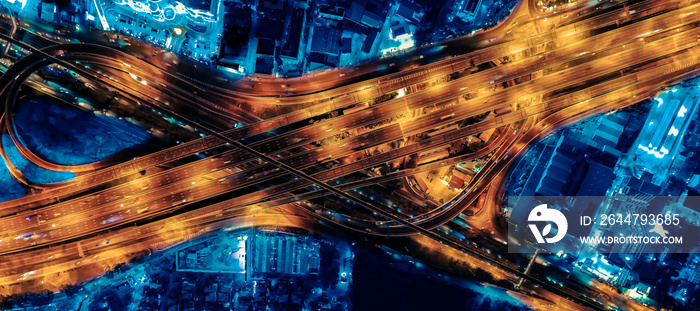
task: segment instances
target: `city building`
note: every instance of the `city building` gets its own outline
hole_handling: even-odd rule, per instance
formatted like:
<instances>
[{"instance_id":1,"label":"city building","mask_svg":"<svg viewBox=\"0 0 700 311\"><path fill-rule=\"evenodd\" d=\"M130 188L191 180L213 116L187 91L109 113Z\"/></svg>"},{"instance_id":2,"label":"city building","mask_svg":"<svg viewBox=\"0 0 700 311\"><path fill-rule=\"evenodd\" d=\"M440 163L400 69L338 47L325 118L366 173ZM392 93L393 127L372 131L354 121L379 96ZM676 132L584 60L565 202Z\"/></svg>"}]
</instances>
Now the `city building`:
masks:
<instances>
[{"instance_id":1,"label":"city building","mask_svg":"<svg viewBox=\"0 0 700 311\"><path fill-rule=\"evenodd\" d=\"M376 29L381 27L385 17L384 6L385 5L383 1L375 0L353 0L346 10L345 15L347 19L356 23L372 28Z\"/></svg>"},{"instance_id":2,"label":"city building","mask_svg":"<svg viewBox=\"0 0 700 311\"><path fill-rule=\"evenodd\" d=\"M622 151L618 150L618 146L620 137L623 133L629 119L629 117L625 114L609 114L602 117L599 122L597 127L588 143L593 147L605 152L609 153L618 158L622 155Z\"/></svg>"},{"instance_id":3,"label":"city building","mask_svg":"<svg viewBox=\"0 0 700 311\"><path fill-rule=\"evenodd\" d=\"M257 48L256 53L260 55L267 55L271 56L275 54L275 41L272 40L267 38L259 38L257 41Z\"/></svg>"},{"instance_id":4,"label":"city building","mask_svg":"<svg viewBox=\"0 0 700 311\"><path fill-rule=\"evenodd\" d=\"M648 176L651 174L645 174L645 179L638 178L631 176L624 176L622 181L619 187L619 193L630 196L655 196L659 195L661 191L661 187L650 182L651 178Z\"/></svg>"},{"instance_id":5,"label":"city building","mask_svg":"<svg viewBox=\"0 0 700 311\"><path fill-rule=\"evenodd\" d=\"M448 184L448 186L449 186L456 189L461 189L463 188L465 183L467 183L472 180L470 179L473 177L466 172L464 172L457 167L455 167L452 171L452 175Z\"/></svg>"},{"instance_id":6,"label":"city building","mask_svg":"<svg viewBox=\"0 0 700 311\"><path fill-rule=\"evenodd\" d=\"M56 4L53 2L45 2L41 1L39 5L41 8L40 12L39 10L39 15L38 17L45 21L52 22L55 20L57 11Z\"/></svg>"},{"instance_id":7,"label":"city building","mask_svg":"<svg viewBox=\"0 0 700 311\"><path fill-rule=\"evenodd\" d=\"M361 23L370 27L375 28L380 28L382 24L383 20L381 16L378 14L374 12L366 10L363 14L361 19Z\"/></svg>"},{"instance_id":8,"label":"city building","mask_svg":"<svg viewBox=\"0 0 700 311\"><path fill-rule=\"evenodd\" d=\"M423 8L419 5L410 1L401 1L396 12L396 16L397 16L403 19L407 22L411 23L416 24L420 23L422 19L424 14L423 12Z\"/></svg>"},{"instance_id":9,"label":"city building","mask_svg":"<svg viewBox=\"0 0 700 311\"><path fill-rule=\"evenodd\" d=\"M320 17L339 21L343 20L343 19L345 15L345 8L338 6L333 6L326 4L322 4L318 5L318 13Z\"/></svg>"},{"instance_id":10,"label":"city building","mask_svg":"<svg viewBox=\"0 0 700 311\"><path fill-rule=\"evenodd\" d=\"M409 34L411 34L408 24L403 23L390 27L391 33L391 37L392 39L396 39L401 36Z\"/></svg>"},{"instance_id":11,"label":"city building","mask_svg":"<svg viewBox=\"0 0 700 311\"><path fill-rule=\"evenodd\" d=\"M255 30L255 37L260 38L265 38L270 39L276 41L280 41L284 33L285 23L281 20L275 19L268 17L258 18L258 25Z\"/></svg>"},{"instance_id":12,"label":"city building","mask_svg":"<svg viewBox=\"0 0 700 311\"><path fill-rule=\"evenodd\" d=\"M361 51L366 53L370 53L375 42L378 34L379 33L375 30L370 30L365 39L362 46Z\"/></svg>"},{"instance_id":13,"label":"city building","mask_svg":"<svg viewBox=\"0 0 700 311\"><path fill-rule=\"evenodd\" d=\"M187 272L208 273L237 273L242 274L246 272L246 254L247 236L234 236L230 238L217 238L214 240L206 240L188 247L177 252L175 265L177 271ZM211 242L216 241L216 243Z\"/></svg>"},{"instance_id":14,"label":"city building","mask_svg":"<svg viewBox=\"0 0 700 311\"><path fill-rule=\"evenodd\" d=\"M691 254L688 258L684 266L679 273L679 276L687 281L692 284L700 285L700 255L696 254Z\"/></svg>"},{"instance_id":15,"label":"city building","mask_svg":"<svg viewBox=\"0 0 700 311\"><path fill-rule=\"evenodd\" d=\"M341 53L344 54L348 54L352 53L353 49L352 48L352 38L348 37L343 37L341 43Z\"/></svg>"},{"instance_id":16,"label":"city building","mask_svg":"<svg viewBox=\"0 0 700 311\"><path fill-rule=\"evenodd\" d=\"M562 195L569 196L577 195L582 196L601 196L606 194L616 176L612 168L598 162L586 153L586 145L582 143L586 138L574 133L566 133L559 138L553 151L549 157L541 160L547 161L544 166L544 170L535 189L537 195L548 196L558 196Z\"/></svg>"},{"instance_id":17,"label":"city building","mask_svg":"<svg viewBox=\"0 0 700 311\"><path fill-rule=\"evenodd\" d=\"M660 186L666 179L668 169L678 154L682 138L685 133L696 110L700 99L694 92L674 89L672 91L661 94L656 98L656 102L652 107L645 125L640 133L636 144L637 148L634 154L635 166L635 176L640 177L645 171L654 174L655 178L652 182Z\"/></svg>"},{"instance_id":18,"label":"city building","mask_svg":"<svg viewBox=\"0 0 700 311\"><path fill-rule=\"evenodd\" d=\"M544 171L535 189L537 195L546 196L557 196L562 195L562 189L567 183L567 178L576 162L576 158L578 151L576 142L567 139L568 135L562 135L558 140L552 153L549 158L541 159L545 161Z\"/></svg>"},{"instance_id":19,"label":"city building","mask_svg":"<svg viewBox=\"0 0 700 311\"><path fill-rule=\"evenodd\" d=\"M285 39L280 52L281 56L296 59L299 54L300 42L304 27L305 21L306 11L300 8L294 8L294 9L291 15L290 21L286 35Z\"/></svg>"},{"instance_id":20,"label":"city building","mask_svg":"<svg viewBox=\"0 0 700 311\"><path fill-rule=\"evenodd\" d=\"M255 63L255 73L260 74L270 75L273 73L274 69L274 59L270 57L257 57Z\"/></svg>"},{"instance_id":21,"label":"city building","mask_svg":"<svg viewBox=\"0 0 700 311\"><path fill-rule=\"evenodd\" d=\"M340 43L342 32L340 29L328 27L329 26L316 26L313 31L313 35L311 43L311 52L332 55L337 56L340 52Z\"/></svg>"},{"instance_id":22,"label":"city building","mask_svg":"<svg viewBox=\"0 0 700 311\"><path fill-rule=\"evenodd\" d=\"M284 20L284 11L286 4L286 0L260 0L260 7L258 10L258 14L265 17L267 19L280 20Z\"/></svg>"},{"instance_id":23,"label":"city building","mask_svg":"<svg viewBox=\"0 0 700 311\"><path fill-rule=\"evenodd\" d=\"M467 22L473 20L476 16L480 7L482 0L463 0L464 2L461 8L457 14L457 17L461 19L462 21Z\"/></svg>"},{"instance_id":24,"label":"city building","mask_svg":"<svg viewBox=\"0 0 700 311\"><path fill-rule=\"evenodd\" d=\"M292 274L314 274L319 272L320 258L320 246L318 242L308 237L283 234L272 232L263 232L255 234L249 246L249 253L256 259L249 261L250 278L260 277L267 273Z\"/></svg>"},{"instance_id":25,"label":"city building","mask_svg":"<svg viewBox=\"0 0 700 311\"><path fill-rule=\"evenodd\" d=\"M496 128L492 128L481 132L476 136L484 142L488 142L491 138L496 130ZM485 120L483 121L488 121L494 119L496 115L495 113L489 113Z\"/></svg>"}]
</instances>

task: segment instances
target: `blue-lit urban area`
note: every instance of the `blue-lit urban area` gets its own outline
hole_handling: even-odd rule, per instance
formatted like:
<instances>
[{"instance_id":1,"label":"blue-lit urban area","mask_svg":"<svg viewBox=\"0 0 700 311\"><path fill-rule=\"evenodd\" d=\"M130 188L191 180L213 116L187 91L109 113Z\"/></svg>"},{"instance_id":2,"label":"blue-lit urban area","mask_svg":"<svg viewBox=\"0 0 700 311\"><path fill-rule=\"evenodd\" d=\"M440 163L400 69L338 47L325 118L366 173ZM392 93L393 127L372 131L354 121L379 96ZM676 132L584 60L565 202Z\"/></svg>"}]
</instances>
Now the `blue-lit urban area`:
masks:
<instances>
[{"instance_id":1,"label":"blue-lit urban area","mask_svg":"<svg viewBox=\"0 0 700 311\"><path fill-rule=\"evenodd\" d=\"M700 310L700 1L622 0L83 0L0 0L0 239L0 310L150 311L309 310L405 311L444 310Z\"/></svg>"}]
</instances>

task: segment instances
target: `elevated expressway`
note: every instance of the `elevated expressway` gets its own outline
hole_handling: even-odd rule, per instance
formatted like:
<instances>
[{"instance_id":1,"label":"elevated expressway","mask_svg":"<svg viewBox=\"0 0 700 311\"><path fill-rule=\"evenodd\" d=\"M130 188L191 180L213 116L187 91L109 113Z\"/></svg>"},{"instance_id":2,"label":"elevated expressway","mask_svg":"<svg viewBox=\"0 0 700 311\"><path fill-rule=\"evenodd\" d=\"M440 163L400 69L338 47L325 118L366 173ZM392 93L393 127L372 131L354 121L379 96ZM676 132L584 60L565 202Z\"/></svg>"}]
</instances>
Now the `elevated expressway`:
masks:
<instances>
[{"instance_id":1,"label":"elevated expressway","mask_svg":"<svg viewBox=\"0 0 700 311\"><path fill-rule=\"evenodd\" d=\"M433 80L455 70L459 71L469 67L471 63L479 64L483 58L484 62L497 56L514 55L509 51L516 49L522 50L523 39L512 43L515 47L502 47L488 48L477 53L473 53L462 59L452 58L447 61L439 62L420 69L394 74L376 82L380 87L369 87L364 84L349 86L342 91L332 90L337 93L326 91L318 94L325 96L332 96L346 92L346 96L338 97L322 104L308 104L309 107L284 116L249 126L238 131L251 135L301 120L372 98L376 95L413 84ZM91 46L92 52L104 55L101 59L110 63L118 63L130 72L120 72L123 76L119 80L122 88L143 87L126 75L139 68L153 68L137 59L110 49ZM43 167L56 170L70 170L79 172L83 169L50 164L33 155L20 143L18 145L22 154L37 164ZM585 22L593 28L608 25L613 22L613 19L595 22L589 21ZM143 76L157 76L158 71L154 69L146 72L139 71L134 73ZM13 134L13 137L17 143L17 133L8 121L8 132ZM193 88L186 83L178 88L168 88L168 93L173 90ZM115 60L121 58L139 65L132 67L126 63ZM537 36L546 44L547 34ZM85 50L85 46L70 46L80 50ZM148 84L152 86L165 85L163 82ZM86 166L87 169L94 169L103 166L98 164L100 166ZM311 99L294 97L302 102ZM138 168L148 167L148 165L134 165ZM364 91L356 93L352 92L360 88ZM94 184L96 180L89 180L90 184ZM231 138L241 138L242 136L236 135ZM536 43L532 39L528 39L530 43ZM156 154L152 157L162 156L162 154ZM581 27L576 24L570 27ZM124 85L127 81L133 83ZM141 162L147 162L143 158ZM41 195L46 196L48 192ZM596 20L601 18L596 16ZM113 170L121 169L118 167Z\"/></svg>"},{"instance_id":2,"label":"elevated expressway","mask_svg":"<svg viewBox=\"0 0 700 311\"><path fill-rule=\"evenodd\" d=\"M322 150L311 150L306 153L289 157L288 164L303 168L334 155L341 157L358 152L357 148L363 144L370 146L399 139L403 137L419 133L428 128L442 125L473 115L478 115L500 106L481 106L476 110L470 105L460 105L447 108L416 120L412 120L397 124L393 124L379 129L368 134L355 137L345 140L343 146L329 147ZM581 77L577 68L570 68L560 73L558 77L553 77L549 87L542 87L536 84L521 84L485 97L482 102L507 102L507 98L524 87L528 87L523 93L538 94L536 89L543 94L558 87L567 86L558 82L560 78L572 84L584 81L589 77ZM418 146L408 146L401 149L394 154L388 153L370 161L357 163L324 173L323 177L329 179L349 174L351 172L370 167L376 164L381 163L430 148L446 141L444 140L433 139L429 142L423 142ZM351 115L355 117L339 117L330 124L320 124L313 126L305 127L301 135L311 141L321 138L326 129L340 123L337 127L348 128L357 127L371 122L366 120L360 113ZM293 132L253 146L267 145L267 149L259 149L263 152L271 153L280 151L273 146L282 146L282 150L295 145L293 141L298 139L299 132ZM452 133L441 136L459 138L474 134L490 127L497 127L501 118L498 118L488 124L482 124L482 127L461 129L462 133ZM391 101L384 105L378 105L374 109L366 111L365 115L369 114L379 121L393 114L382 115L380 107L387 107L390 114L393 107L387 104L398 102L399 112L404 109L401 104L407 104L407 102ZM221 160L239 164L243 161L253 161L254 157L240 152L234 155L226 154ZM595 74L614 72L627 66L620 64L619 68L606 66L607 59L600 59L590 63L601 63L605 69L593 70L589 66L588 70L598 72ZM412 110L420 106L421 101L413 101L408 108ZM274 169L274 167L266 167L252 172L254 174ZM479 73L469 76L479 86ZM300 184L293 186L297 189L309 186L309 184ZM247 185L238 181L231 180L232 183L238 186ZM441 120L444 116L454 114L454 117L446 120ZM629 47L626 53L634 53L635 49ZM489 78L482 74L483 84ZM635 58L635 61L643 62L645 58ZM266 197L269 192L265 191L261 197ZM610 84L605 87L612 88L615 84ZM44 216L47 220L52 218L49 216ZM500 122L505 125L511 122ZM196 168L193 172L202 171ZM445 93L440 88L434 88ZM565 72L569 76L562 76ZM274 193L281 193L275 189ZM277 176L273 174L269 178ZM449 87L450 83L444 85ZM347 124L342 122L348 120Z\"/></svg>"},{"instance_id":3,"label":"elevated expressway","mask_svg":"<svg viewBox=\"0 0 700 311\"><path fill-rule=\"evenodd\" d=\"M425 150L446 142L478 133L486 129L512 124L519 124L534 117L539 121L532 130L504 131L512 136L498 141L504 143L492 157L484 174L475 179L467 196L478 191L488 177L498 173L527 143L563 122L630 104L648 96L660 86L674 81L695 69L697 62L693 53L698 34L692 27L675 30L679 26L692 25L697 14L687 15L685 10L665 14L610 31L613 35L600 35L578 40L586 44L563 45L547 56L533 55L505 65L469 75L469 85L457 92L456 87L464 84L464 78L437 85L428 90L383 103L365 110L308 126L308 133L294 132L269 139L251 147L271 155L297 143L313 141L338 129L357 127L400 114L413 114L417 109L449 101L474 91L487 94L470 100L465 104L453 106L415 118L409 117L371 132L344 140L329 147L309 149L304 155L285 156L280 160L295 167L314 166L321 160L346 157L372 146L420 133L429 128L433 128L521 101L521 93L530 99L518 110L481 123L340 167L319 172L313 178L328 180ZM187 183L211 171L257 160L252 156L237 150L233 150L215 159L206 159L192 163L192 175L169 175L145 176L143 182L157 189L145 196L133 185L124 186L125 190L141 197L138 203L127 194L99 193L85 200L81 198L50 206L52 214L47 210L43 217L32 217L32 227L23 219L27 212L2 219L2 233L9 232L10 242L0 244L4 254L29 254L28 249L46 250L45 246L95 232L101 232L160 213L167 214L174 208L204 199L260 181L249 177L274 170L275 165L257 167L234 174L222 181ZM416 232L415 224L420 224L424 230L450 219L449 213L459 209L442 207L429 215L406 219L382 209L374 211L392 220L376 229L374 221L353 220L348 227L381 235L401 235ZM311 182L300 179L201 208L190 212L224 219L237 211L254 208L254 204L271 196L310 186ZM542 77L501 90L490 90L492 85L541 70L547 71ZM219 138L209 136L192 143L189 147L209 148L225 143ZM590 79L617 73L619 77L610 79L609 83L585 85ZM118 165L82 176L103 176L108 181L117 171L109 171ZM565 95L553 95L554 91L578 85L584 89ZM148 156L134 160L121 168L133 173L143 167L134 167L136 161L147 160ZM80 180L55 190L77 187L62 193L78 193ZM239 133L236 139L251 135L253 127L231 131ZM145 200L151 200L148 214L136 213ZM287 175L280 170L265 174L266 180ZM639 32L656 29L669 30L639 36ZM645 62L666 65L644 69ZM116 215L121 215L119 221L104 223ZM31 237L14 239L12 235L25 236L30 231ZM194 153L181 146L183 155ZM38 203L28 200L23 208ZM623 71L638 65L638 71ZM32 279L32 273L20 281ZM157 162L159 158L150 158L151 163ZM602 47L593 52L590 47ZM80 212L85 218L75 217ZM506 77L492 79L507 73ZM254 125L262 128L264 122ZM213 187L217 182L223 187Z\"/></svg>"},{"instance_id":4,"label":"elevated expressway","mask_svg":"<svg viewBox=\"0 0 700 311\"><path fill-rule=\"evenodd\" d=\"M431 121L430 123L432 123Z\"/></svg>"},{"instance_id":5,"label":"elevated expressway","mask_svg":"<svg viewBox=\"0 0 700 311\"><path fill-rule=\"evenodd\" d=\"M471 63L479 64L499 56L513 56L520 51L529 50L522 47L523 40L519 40L504 46L498 46L467 55L463 59L451 58L447 65L442 62L429 65L428 68L406 72L404 76L395 74L384 79L375 81L379 88L369 88L362 84L346 88L346 96L337 97L330 101L323 104L317 104L290 114L255 124L232 132L243 133L239 135L232 135L232 139L239 139L246 135L252 135L302 120L317 115L371 99L376 95L414 84L433 80L437 77L441 77L448 73L469 68ZM152 68L136 59L110 49L91 46L87 47L82 45L74 46L70 45L64 47L77 49L76 53L83 51L82 57L88 58L84 51L92 50L94 54L105 55L101 58L109 63L117 63L124 67L128 67L129 72L120 72L124 76L120 78L118 86L124 89L144 87L127 76L136 68ZM626 19L615 12L606 13L607 18L597 17L593 20L581 22L591 29L595 29L617 23L622 19ZM77 170L70 167L52 165L38 160L22 147L21 151L40 166L56 170L65 169ZM556 41L546 40L552 34L547 33L536 36L543 39L536 41L529 39L525 41L536 46L539 42L546 45L556 43ZM575 38L563 39L559 42L574 41L591 30L587 28L578 32L569 34L576 34ZM8 132L12 133L14 138L18 136L10 120L7 124ZM117 60L124 57L126 61L134 61L138 66L131 67L125 63ZM559 32L582 27L578 24L571 24L566 29L556 30ZM442 92L456 83L444 86L440 89L429 90L434 93ZM146 76L155 72L151 70L147 72L137 71L136 74ZM493 72L500 68L496 68L490 71L492 78L503 75ZM333 96L337 93L321 92L322 96ZM408 103L413 97L407 96L403 101ZM166 90L170 92L179 89L171 87ZM638 8L638 14L642 14L644 8ZM164 84L160 83L150 83L149 86L158 85ZM151 157L162 157L162 154L155 154ZM149 165L137 165L138 169ZM357 92L352 92L358 88L363 91ZM474 90L470 87L465 93ZM455 94L454 89L449 95ZM182 146L183 150L189 146ZM505 79L496 79L500 82ZM163 91L157 94L164 95ZM516 77L512 75L507 78ZM334 131L329 134L338 133ZM168 150L163 153L172 152ZM141 161L146 162L143 157ZM649 3L643 3L639 6Z\"/></svg>"}]
</instances>

